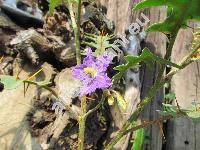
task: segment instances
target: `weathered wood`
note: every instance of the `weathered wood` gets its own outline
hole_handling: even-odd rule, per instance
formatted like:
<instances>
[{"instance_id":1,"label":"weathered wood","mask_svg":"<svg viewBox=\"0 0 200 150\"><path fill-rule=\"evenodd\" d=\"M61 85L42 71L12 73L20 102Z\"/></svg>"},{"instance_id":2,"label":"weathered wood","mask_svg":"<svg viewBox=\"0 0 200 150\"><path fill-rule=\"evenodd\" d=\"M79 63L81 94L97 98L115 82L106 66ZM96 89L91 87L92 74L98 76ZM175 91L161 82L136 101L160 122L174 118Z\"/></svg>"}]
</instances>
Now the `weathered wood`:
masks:
<instances>
[{"instance_id":1,"label":"weathered wood","mask_svg":"<svg viewBox=\"0 0 200 150\"><path fill-rule=\"evenodd\" d=\"M145 134L149 137L145 142L144 149L153 150L161 150L162 146L162 136L159 125L150 125L146 130ZM149 33L147 37L146 43L148 48L156 54L162 57L165 53L166 49L166 36L160 33ZM156 110L160 109L161 108L161 104L164 96L164 89L160 89L157 93L151 103L147 106L143 112L142 116L142 120L154 120L160 117ZM150 89L154 83L157 75L159 71L159 66L157 63L154 68L155 69L149 70L149 69L145 67L142 69L141 78L142 85L141 92L141 99L145 97ZM162 21L166 18L166 8L162 7L160 8L152 8L149 10L147 10L149 19L151 24Z\"/></svg>"},{"instance_id":2,"label":"weathered wood","mask_svg":"<svg viewBox=\"0 0 200 150\"><path fill-rule=\"evenodd\" d=\"M139 2L139 0L135 1L108 0L110 1L108 1L102 0L102 2L108 9L107 15L109 19L114 21L115 23L116 29L116 33L119 34L123 34L125 30L131 23L135 22L137 18L140 18L140 15L142 11L140 11L131 12L131 7L132 9L133 5ZM147 36L147 41L146 39L147 44L146 46L150 48L152 51L161 56L163 56L166 49L166 40L165 36L159 33L152 33ZM140 94L141 91L141 97L142 99L146 95L150 87L152 86L158 71L158 65L155 65L155 68L151 71L144 67L140 75L141 77L142 87L140 92L135 92ZM150 140L146 142L145 149L160 150L162 146L162 137L160 132L160 128L156 125L154 125L149 127L146 131L147 135L150 136ZM156 111L158 109L160 109L160 105L162 98L163 100L163 95L164 91L162 90L161 89L155 97L152 103L151 103L146 107L142 117L145 120L151 120L155 119L159 117ZM165 18L166 18L166 8L151 8L153 9L143 11L149 18L150 20L150 24L152 24L156 22L159 22ZM124 148L122 143L120 143L119 146L122 150ZM123 140L126 141L127 143L127 140Z\"/></svg>"},{"instance_id":3,"label":"weathered wood","mask_svg":"<svg viewBox=\"0 0 200 150\"><path fill-rule=\"evenodd\" d=\"M116 128L121 128L122 126L127 120L134 111L137 105L140 101L140 86L139 73L133 73L131 76L130 72L127 72L126 79L125 94L124 96L127 103L127 108L125 112L120 113L120 111L115 107L117 106L111 107L110 108L114 123ZM133 21L131 17L131 12L129 8L131 8L133 4L134 3L129 1L113 0L115 1L111 0L106 2L104 0L103 4L107 4L105 5L108 9L107 14L108 19L114 21L116 29L115 31L117 35L126 37L125 32L125 31ZM129 134L125 136L115 145L115 147L113 148L123 150L127 149L129 142L131 138L131 134ZM138 54L140 50L140 44L139 37L135 36L135 40L137 40L138 41L131 40L129 44L128 49L131 47L132 42L138 42L139 46L138 46L133 49L129 50L134 54L138 55ZM130 78L134 81L131 83L127 80Z\"/></svg>"},{"instance_id":4,"label":"weathered wood","mask_svg":"<svg viewBox=\"0 0 200 150\"><path fill-rule=\"evenodd\" d=\"M166 148L170 150L183 150L181 149L190 150L199 150L200 148L200 141L199 143L200 136L199 134L200 130L200 123L195 122L188 118L179 118L169 122L167 133L168 132ZM176 95L177 100L180 107L186 108L191 105L191 103L195 101L199 102L200 96L200 75L199 68L200 64L199 62L195 62L174 76L172 82L171 81L172 90ZM185 56L189 53L193 37L192 36L192 29L188 29L186 30L181 30L178 35L177 40L174 46L174 49L172 55L172 62L173 60L176 64L177 63ZM193 24L189 25L194 27L194 25Z\"/></svg>"}]
</instances>

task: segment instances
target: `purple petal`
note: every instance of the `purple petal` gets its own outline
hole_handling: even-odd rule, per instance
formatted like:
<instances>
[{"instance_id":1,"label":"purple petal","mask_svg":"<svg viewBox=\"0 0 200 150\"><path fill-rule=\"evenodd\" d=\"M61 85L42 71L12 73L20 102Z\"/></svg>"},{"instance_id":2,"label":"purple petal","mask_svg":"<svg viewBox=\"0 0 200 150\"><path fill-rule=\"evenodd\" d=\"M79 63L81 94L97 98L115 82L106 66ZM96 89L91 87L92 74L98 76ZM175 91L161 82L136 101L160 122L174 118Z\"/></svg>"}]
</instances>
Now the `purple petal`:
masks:
<instances>
[{"instance_id":1,"label":"purple petal","mask_svg":"<svg viewBox=\"0 0 200 150\"><path fill-rule=\"evenodd\" d=\"M85 68L84 65L80 64L78 65L76 65L76 66L72 68L72 75L76 78L80 80L84 80L89 76L85 73L84 68Z\"/></svg>"},{"instance_id":2,"label":"purple petal","mask_svg":"<svg viewBox=\"0 0 200 150\"><path fill-rule=\"evenodd\" d=\"M101 56L97 57L97 61L102 62L105 64L109 65L113 58L114 57L107 55L109 54L104 54Z\"/></svg>"},{"instance_id":3,"label":"purple petal","mask_svg":"<svg viewBox=\"0 0 200 150\"><path fill-rule=\"evenodd\" d=\"M94 80L94 85L98 86L97 87L97 88L102 89L104 89L110 87L112 85L112 81L111 80L107 75L108 74L103 74L105 75L97 75Z\"/></svg>"},{"instance_id":4,"label":"purple petal","mask_svg":"<svg viewBox=\"0 0 200 150\"><path fill-rule=\"evenodd\" d=\"M99 72L104 72L108 69L107 68L112 60L114 58L108 55L104 54L104 55L97 57L96 62L96 67Z\"/></svg>"},{"instance_id":5,"label":"purple petal","mask_svg":"<svg viewBox=\"0 0 200 150\"><path fill-rule=\"evenodd\" d=\"M91 48L88 48L87 51L87 55L83 60L83 65L85 65L87 67L95 67L95 63L94 56L93 56Z\"/></svg>"},{"instance_id":6,"label":"purple petal","mask_svg":"<svg viewBox=\"0 0 200 150\"><path fill-rule=\"evenodd\" d=\"M80 95L85 95L93 93L97 89L104 89L110 87L112 84L112 82L105 72L106 72L107 68L108 67L110 62L112 61L113 57L109 56L110 55L105 54L96 58L96 61L94 58L92 54L92 51L89 47L87 50L87 56L84 58L83 63L83 64L78 65L73 68L72 71L73 76L82 81L83 85L83 86L80 90ZM84 68L93 68L97 70L97 75L95 76L88 74L84 71Z\"/></svg>"},{"instance_id":7,"label":"purple petal","mask_svg":"<svg viewBox=\"0 0 200 150\"><path fill-rule=\"evenodd\" d=\"M83 85L84 85L80 90L80 95L83 95L81 96L85 95L90 94L94 92L96 92L94 91L98 88L94 85L93 78L87 78L87 79L83 81Z\"/></svg>"}]
</instances>

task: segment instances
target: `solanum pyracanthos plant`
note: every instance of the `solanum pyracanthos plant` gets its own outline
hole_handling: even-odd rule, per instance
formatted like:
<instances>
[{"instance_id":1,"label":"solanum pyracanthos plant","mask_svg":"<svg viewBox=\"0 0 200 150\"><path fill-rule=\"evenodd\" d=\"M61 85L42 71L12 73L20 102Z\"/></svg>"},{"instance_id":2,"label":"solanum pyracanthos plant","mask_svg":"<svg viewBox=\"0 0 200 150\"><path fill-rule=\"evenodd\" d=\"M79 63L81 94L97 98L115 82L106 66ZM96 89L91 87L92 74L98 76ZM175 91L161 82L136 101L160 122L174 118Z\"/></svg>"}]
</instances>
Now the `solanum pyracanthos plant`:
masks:
<instances>
[{"instance_id":1,"label":"solanum pyracanthos plant","mask_svg":"<svg viewBox=\"0 0 200 150\"><path fill-rule=\"evenodd\" d=\"M164 58L161 58L151 53L146 47L142 52L140 56L125 56L126 63L113 68L118 72L111 79L107 74L107 69L113 58L114 57L105 52L113 45L108 42L112 36L106 35L102 36L87 34L85 38L89 38L92 42L86 44L94 49L88 48L87 47L85 57L81 60L80 39L80 34L81 0L50 0L49 9L50 14L52 14L55 8L61 4L67 5L70 13L72 25L74 32L76 44L76 55L77 65L72 68L72 75L83 83L80 89L79 95L81 103L81 113L78 120L79 126L79 133L78 150L84 150L84 143L85 125L87 116L96 110L102 105L106 98L108 99L111 104L114 99L117 99L124 109L126 105L122 96L118 92L113 90L111 87L119 82L117 82L129 68L136 66L141 62L145 62L149 67L154 62L160 63L161 67L160 71L154 85L152 86L147 95L136 108L135 112L132 113L130 117L117 134L104 148L110 150L123 136L129 132L134 131L145 126L145 125L136 126L135 122L138 116L143 109L152 99L158 90L163 87L165 83L169 82L175 73L176 74L179 70L183 69L193 62L200 59L200 32L194 33L194 41L189 55L184 58L178 65L170 61L173 46L177 36L178 32L181 28L188 28L187 24L189 20L200 20L200 0L145 0L134 6L134 11L155 6L168 6L169 14L164 22L154 24L147 29L147 32L161 32L168 35L169 39L169 44ZM164 110L159 112L164 116L171 116L186 115L192 118L200 118L200 113L199 108L194 107L194 105L187 109L183 109L178 106L163 104ZM33 82L29 79L21 80L8 76L1 76L1 81L7 89L11 89L15 88L22 83L34 84L45 88L49 90L48 86L48 82L42 83ZM86 96L90 95L96 92L96 89L101 89L103 94L102 99L94 109L87 111L87 107ZM167 64L173 67L171 71L166 75L164 74ZM138 131L138 135L143 135L143 130ZM77 5L78 7L73 7L73 5ZM137 139L140 141L143 139ZM133 147L137 146L139 145L135 145ZM73 9L77 8L77 10Z\"/></svg>"}]
</instances>

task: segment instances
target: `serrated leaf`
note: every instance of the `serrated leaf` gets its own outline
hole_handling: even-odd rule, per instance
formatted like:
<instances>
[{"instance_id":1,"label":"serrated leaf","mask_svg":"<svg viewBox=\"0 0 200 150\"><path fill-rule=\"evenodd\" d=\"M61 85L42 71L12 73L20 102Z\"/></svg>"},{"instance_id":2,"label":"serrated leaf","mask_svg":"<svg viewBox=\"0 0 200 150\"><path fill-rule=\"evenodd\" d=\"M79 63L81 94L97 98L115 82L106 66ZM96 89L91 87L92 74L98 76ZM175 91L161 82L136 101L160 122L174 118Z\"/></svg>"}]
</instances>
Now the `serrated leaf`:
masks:
<instances>
[{"instance_id":1,"label":"serrated leaf","mask_svg":"<svg viewBox=\"0 0 200 150\"><path fill-rule=\"evenodd\" d=\"M91 41L92 42L85 42L83 43L91 47L95 48L95 52L92 54L96 57L101 55L105 53L103 52L105 52L107 48L111 48L113 45L114 44L110 44L110 40L113 39L114 36L112 35L104 35L106 36L98 35L90 34L86 33L85 36L85 38Z\"/></svg>"},{"instance_id":2,"label":"serrated leaf","mask_svg":"<svg viewBox=\"0 0 200 150\"><path fill-rule=\"evenodd\" d=\"M132 67L133 67L137 66L141 61L145 62L148 66L153 65L154 62L157 62L161 64L164 64L169 65L180 69L182 68L178 65L169 61L159 57L152 53L151 53L149 49L145 48L144 50L143 48L142 54L140 56L136 56L128 55L125 57L126 62L128 63L121 65L120 65L114 68L116 70L120 72L116 74L113 78L113 82L116 83L116 81L120 79L125 72L127 70Z\"/></svg>"},{"instance_id":3,"label":"serrated leaf","mask_svg":"<svg viewBox=\"0 0 200 150\"><path fill-rule=\"evenodd\" d=\"M23 80L15 79L17 78L13 76L3 75L1 76L0 77L0 82L5 86L3 87L7 90L11 90L16 88L23 83Z\"/></svg>"},{"instance_id":4,"label":"serrated leaf","mask_svg":"<svg viewBox=\"0 0 200 150\"><path fill-rule=\"evenodd\" d=\"M165 95L165 99L174 100L176 99L176 94L171 92L172 93L169 93Z\"/></svg>"},{"instance_id":5,"label":"serrated leaf","mask_svg":"<svg viewBox=\"0 0 200 150\"><path fill-rule=\"evenodd\" d=\"M160 23L157 23L151 26L147 29L147 31L152 32L158 31L166 33L172 34L175 29L182 27L186 27L188 20L192 19L193 20L200 20L200 1L198 0L144 0L136 5L133 10L137 10L146 8L154 6L169 6L170 12L169 10L169 15L164 22Z\"/></svg>"},{"instance_id":6,"label":"serrated leaf","mask_svg":"<svg viewBox=\"0 0 200 150\"><path fill-rule=\"evenodd\" d=\"M53 15L53 13L56 7L57 7L63 4L64 1L67 5L68 2L73 3L78 3L79 0L49 0L49 14L52 15Z\"/></svg>"},{"instance_id":7,"label":"serrated leaf","mask_svg":"<svg viewBox=\"0 0 200 150\"><path fill-rule=\"evenodd\" d=\"M62 4L62 0L50 0L49 3L49 14L52 15L53 15L53 13L56 7L57 7Z\"/></svg>"},{"instance_id":8,"label":"serrated leaf","mask_svg":"<svg viewBox=\"0 0 200 150\"><path fill-rule=\"evenodd\" d=\"M163 102L164 110L167 112L171 112L176 113L178 111L178 107L170 104L164 104Z\"/></svg>"}]
</instances>

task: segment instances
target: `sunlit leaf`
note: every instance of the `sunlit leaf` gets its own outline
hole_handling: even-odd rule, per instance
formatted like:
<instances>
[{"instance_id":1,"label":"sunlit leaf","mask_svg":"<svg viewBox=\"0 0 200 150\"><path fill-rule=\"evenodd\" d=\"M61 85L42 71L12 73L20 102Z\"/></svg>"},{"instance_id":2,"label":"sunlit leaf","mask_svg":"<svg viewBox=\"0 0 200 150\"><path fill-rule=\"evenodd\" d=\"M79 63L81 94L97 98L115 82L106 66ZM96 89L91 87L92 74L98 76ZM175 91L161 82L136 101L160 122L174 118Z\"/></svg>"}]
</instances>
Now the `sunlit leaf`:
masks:
<instances>
[{"instance_id":1,"label":"sunlit leaf","mask_svg":"<svg viewBox=\"0 0 200 150\"><path fill-rule=\"evenodd\" d=\"M171 34L173 33L175 29L182 27L186 27L187 25L188 20L200 20L200 0L144 0L136 5L133 10L137 10L146 8L154 6L169 6L170 11L168 11L168 16L164 22L158 23L155 24L149 27L147 31L153 32L158 31Z\"/></svg>"},{"instance_id":2,"label":"sunlit leaf","mask_svg":"<svg viewBox=\"0 0 200 150\"><path fill-rule=\"evenodd\" d=\"M103 54L106 50L107 48L111 48L113 45L114 44L110 44L110 40L113 39L114 36L112 35L104 35L106 36L98 35L90 34L86 33L85 36L86 39L92 41L90 42L85 42L83 43L91 47L95 48L94 56L96 57Z\"/></svg>"},{"instance_id":3,"label":"sunlit leaf","mask_svg":"<svg viewBox=\"0 0 200 150\"><path fill-rule=\"evenodd\" d=\"M68 2L68 1L72 3L78 3L78 0L50 0L49 3L49 14L52 15L53 15L53 13L56 7L57 7L63 4L64 1L66 5Z\"/></svg>"},{"instance_id":4,"label":"sunlit leaf","mask_svg":"<svg viewBox=\"0 0 200 150\"><path fill-rule=\"evenodd\" d=\"M4 89L8 90L12 90L18 87L24 83L32 84L37 86L40 87L44 87L44 88L48 86L51 82L47 81L41 81L39 82L27 80L17 79L16 77L7 75L1 75L0 78L0 84L1 82L4 86Z\"/></svg>"},{"instance_id":5,"label":"sunlit leaf","mask_svg":"<svg viewBox=\"0 0 200 150\"><path fill-rule=\"evenodd\" d=\"M137 66L139 63L143 61L144 62L148 65L147 66L151 67L151 64L152 66L154 62L157 62L161 64L165 64L171 66L181 69L182 68L178 65L169 61L159 57L150 52L151 51L146 48L141 52L143 53L139 56L135 56L129 55L125 57L125 59L127 63L122 65L120 65L114 68L116 70L120 72L116 74L113 78L113 82L117 83L115 82L120 79L127 69L129 69L129 68Z\"/></svg>"},{"instance_id":6,"label":"sunlit leaf","mask_svg":"<svg viewBox=\"0 0 200 150\"><path fill-rule=\"evenodd\" d=\"M1 75L0 78L0 82L4 85L4 89L9 90L15 89L16 88L23 83L23 80L17 79L15 78L17 77L5 75Z\"/></svg>"},{"instance_id":7,"label":"sunlit leaf","mask_svg":"<svg viewBox=\"0 0 200 150\"><path fill-rule=\"evenodd\" d=\"M189 107L185 109L180 108L177 106L176 106L169 104L163 104L164 107L163 110L157 110L157 111L159 114L164 116L171 115L176 117L178 113L179 115L181 112L181 114L189 117L195 120L199 120L200 118L200 105L195 103L196 104L191 103L193 104Z\"/></svg>"},{"instance_id":8,"label":"sunlit leaf","mask_svg":"<svg viewBox=\"0 0 200 150\"><path fill-rule=\"evenodd\" d=\"M165 99L171 100L175 100L176 98L176 94L171 92L172 93L169 93L165 95Z\"/></svg>"},{"instance_id":9,"label":"sunlit leaf","mask_svg":"<svg viewBox=\"0 0 200 150\"><path fill-rule=\"evenodd\" d=\"M56 7L62 4L62 0L50 0L49 3L49 11L50 15L53 15L53 13Z\"/></svg>"}]
</instances>

